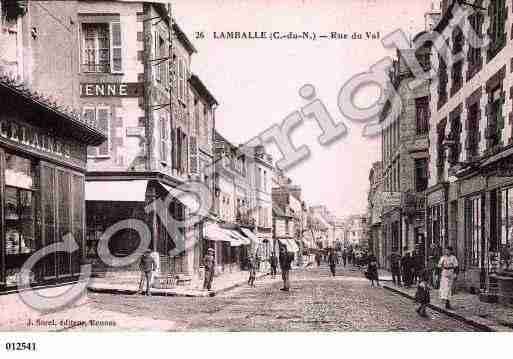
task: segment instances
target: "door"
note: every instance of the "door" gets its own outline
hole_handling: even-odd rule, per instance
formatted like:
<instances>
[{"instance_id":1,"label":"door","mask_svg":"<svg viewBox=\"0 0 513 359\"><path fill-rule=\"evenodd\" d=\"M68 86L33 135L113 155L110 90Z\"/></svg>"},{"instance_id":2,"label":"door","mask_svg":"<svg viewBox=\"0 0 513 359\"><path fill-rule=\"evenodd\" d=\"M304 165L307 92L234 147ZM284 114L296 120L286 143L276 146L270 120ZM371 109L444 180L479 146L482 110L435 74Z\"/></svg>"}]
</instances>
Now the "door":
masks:
<instances>
[{"instance_id":1,"label":"door","mask_svg":"<svg viewBox=\"0 0 513 359\"><path fill-rule=\"evenodd\" d=\"M4 213L4 185L5 181L4 177L5 165L5 155L4 151L0 148L0 290L5 286L5 236Z\"/></svg>"}]
</instances>

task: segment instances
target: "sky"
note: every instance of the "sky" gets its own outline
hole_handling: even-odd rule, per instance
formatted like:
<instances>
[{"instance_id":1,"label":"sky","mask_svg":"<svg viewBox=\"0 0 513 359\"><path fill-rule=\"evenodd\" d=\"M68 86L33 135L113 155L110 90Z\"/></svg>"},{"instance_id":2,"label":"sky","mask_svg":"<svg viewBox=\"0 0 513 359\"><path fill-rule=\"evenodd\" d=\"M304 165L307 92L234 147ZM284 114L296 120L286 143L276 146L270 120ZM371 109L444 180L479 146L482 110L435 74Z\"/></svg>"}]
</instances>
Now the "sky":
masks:
<instances>
[{"instance_id":1,"label":"sky","mask_svg":"<svg viewBox=\"0 0 513 359\"><path fill-rule=\"evenodd\" d=\"M219 102L216 112L216 128L223 136L236 145L247 141L275 124L280 124L288 115L309 103L298 95L298 91L305 84L314 85L318 99L324 103L335 122L344 122L348 129L348 134L328 146L321 146L316 138L322 133L316 122L306 118L292 133L292 140L296 147L306 145L310 150L310 157L284 173L302 187L303 198L309 206L323 204L340 217L366 212L369 171L373 162L380 160L380 140L362 137L363 125L344 117L337 106L337 100L340 89L354 75L368 71L370 67L386 56L393 56L395 52L384 48L380 40L350 39L337 40L321 39L316 40L214 39L214 33L231 31L250 32L304 32L328 33L333 31L347 34L371 32L379 32L382 37L399 28L413 35L424 29L424 14L431 6L431 0L190 0L175 0L172 4L175 18L198 51L193 57L191 71L199 76ZM355 101L360 106L367 106L373 103L379 94L376 89L368 88L362 91ZM265 147L278 160L281 156L273 144ZM197 32L203 32L204 38L197 38Z\"/></svg>"}]
</instances>

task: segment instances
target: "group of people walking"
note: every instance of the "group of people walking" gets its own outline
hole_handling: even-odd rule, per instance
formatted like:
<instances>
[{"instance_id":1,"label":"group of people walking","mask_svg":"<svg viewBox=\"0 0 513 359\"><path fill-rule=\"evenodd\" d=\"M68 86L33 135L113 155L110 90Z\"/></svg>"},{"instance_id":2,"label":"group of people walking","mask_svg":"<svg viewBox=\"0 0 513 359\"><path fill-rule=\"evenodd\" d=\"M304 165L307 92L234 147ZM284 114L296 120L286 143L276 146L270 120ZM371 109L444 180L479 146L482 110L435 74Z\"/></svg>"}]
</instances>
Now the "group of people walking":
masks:
<instances>
[{"instance_id":1,"label":"group of people walking","mask_svg":"<svg viewBox=\"0 0 513 359\"><path fill-rule=\"evenodd\" d=\"M452 247L447 247L444 251L443 255L439 260L437 266L440 272L439 291L440 299L445 303L445 308L450 310L453 309L450 302L453 294L454 283L456 281L459 270L459 264ZM432 277L429 270L426 269L421 272L416 294L415 299L419 306L416 311L420 316L427 317L426 310L427 305L430 303L430 281Z\"/></svg>"},{"instance_id":2,"label":"group of people walking","mask_svg":"<svg viewBox=\"0 0 513 359\"><path fill-rule=\"evenodd\" d=\"M294 258L294 254L288 252L284 246L280 246L279 259L273 251L270 256L269 260L270 266L270 274L273 279L277 276L278 262L280 267L283 283L282 291L290 291L290 272ZM212 283L215 271L214 250L210 247L204 259L205 275L203 289L211 291ZM248 269L249 271L248 286L255 287L256 274L260 267L260 258L256 253L248 258Z\"/></svg>"},{"instance_id":3,"label":"group of people walking","mask_svg":"<svg viewBox=\"0 0 513 359\"><path fill-rule=\"evenodd\" d=\"M404 255L394 252L390 255L390 259L392 278L394 285L401 286L408 288L415 284L419 283L422 274L424 270L424 260L420 253L414 251L412 252L408 252L408 247L403 248Z\"/></svg>"}]
</instances>

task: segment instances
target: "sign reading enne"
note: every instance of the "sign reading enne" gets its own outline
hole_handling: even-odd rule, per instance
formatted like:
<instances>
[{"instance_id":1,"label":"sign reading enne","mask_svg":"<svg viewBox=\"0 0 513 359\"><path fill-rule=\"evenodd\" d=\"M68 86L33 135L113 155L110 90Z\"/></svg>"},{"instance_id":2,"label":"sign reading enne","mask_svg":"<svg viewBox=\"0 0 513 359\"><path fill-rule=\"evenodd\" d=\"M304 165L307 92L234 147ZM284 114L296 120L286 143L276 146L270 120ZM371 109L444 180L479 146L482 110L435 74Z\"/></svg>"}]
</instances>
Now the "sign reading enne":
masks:
<instances>
[{"instance_id":1,"label":"sign reading enne","mask_svg":"<svg viewBox=\"0 0 513 359\"><path fill-rule=\"evenodd\" d=\"M142 83L80 83L80 93L81 97L139 97L143 96L143 87Z\"/></svg>"}]
</instances>

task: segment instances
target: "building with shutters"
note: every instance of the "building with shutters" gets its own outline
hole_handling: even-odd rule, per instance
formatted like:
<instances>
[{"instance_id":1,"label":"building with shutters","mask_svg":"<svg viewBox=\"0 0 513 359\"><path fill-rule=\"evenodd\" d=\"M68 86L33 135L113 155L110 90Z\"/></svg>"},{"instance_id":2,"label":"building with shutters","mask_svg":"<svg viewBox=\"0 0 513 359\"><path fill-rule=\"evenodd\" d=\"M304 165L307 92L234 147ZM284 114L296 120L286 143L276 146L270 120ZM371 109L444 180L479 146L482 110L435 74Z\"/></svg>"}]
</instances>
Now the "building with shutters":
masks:
<instances>
[{"instance_id":1,"label":"building with shutters","mask_svg":"<svg viewBox=\"0 0 513 359\"><path fill-rule=\"evenodd\" d=\"M260 269L264 270L267 264L261 264L266 262L269 256L271 243L269 239L271 214L269 189L265 190L264 185L270 183L272 158L266 154L263 148L256 147L235 146L215 130L214 152L215 156L215 198L214 203L216 215L205 224L206 228L203 233L208 247L216 249L218 272L236 271L247 269L249 256L258 256L261 261Z\"/></svg>"},{"instance_id":2,"label":"building with shutters","mask_svg":"<svg viewBox=\"0 0 513 359\"><path fill-rule=\"evenodd\" d=\"M68 17L73 13L63 4L55 4L61 11L53 14L47 12L45 7L35 2L5 0L0 2L0 291L15 291L24 266L30 258L38 258L34 266L26 271L30 285L41 286L74 281L80 276L86 251L85 238L85 210L84 187L88 145L97 146L106 140L106 135L94 124L87 122L72 106L76 104L73 94L74 62L70 45L74 39ZM58 251L47 249L51 245L62 241L70 237L76 245ZM47 252L42 258L38 255L44 247ZM62 56L64 52L72 57Z\"/></svg>"},{"instance_id":3,"label":"building with shutters","mask_svg":"<svg viewBox=\"0 0 513 359\"><path fill-rule=\"evenodd\" d=\"M137 263L118 268L106 267L97 258L97 244L103 233L128 218L144 222L151 234L150 248L159 259L160 272L172 272L188 277L198 275L202 260L201 222L183 224L193 211L196 203L185 200L183 190L177 189L190 181L202 181L213 195L213 177L202 170L213 158L214 113L217 102L200 78L191 72L191 57L197 50L172 16L170 5L161 1L69 1L75 8L76 47L78 68L76 75L79 85L77 97L84 118L108 132L108 140L100 146L88 148L88 169L86 186L87 240L88 256L95 261L97 270L137 270ZM114 256L122 257L134 252L140 244L140 235L128 225L111 236L109 246ZM167 210L158 211L158 201L163 201Z\"/></svg>"},{"instance_id":4,"label":"building with shutters","mask_svg":"<svg viewBox=\"0 0 513 359\"><path fill-rule=\"evenodd\" d=\"M377 259L380 266L384 266L386 263L386 254L384 248L383 232L381 224L382 204L383 181L382 180L382 167L381 162L374 162L370 170L369 175L368 209L367 218L368 216L369 236L369 250L373 252Z\"/></svg>"},{"instance_id":5,"label":"building with shutters","mask_svg":"<svg viewBox=\"0 0 513 359\"><path fill-rule=\"evenodd\" d=\"M409 48L397 50L396 58L390 72L390 91L394 91L397 97L385 104L379 120L383 122L382 139L381 179L382 183L381 206L381 246L382 250L381 257L387 261L381 264L389 268L388 260L392 252L402 253L414 251L424 257L426 241L425 202L426 191L428 186L429 150L430 89L428 81L417 81L412 71L412 63L416 62L422 71L428 72L432 69L430 58L432 43L421 41L428 36L433 23L439 20L440 8L433 5L425 15L426 30L417 34L412 40ZM395 106L399 101L400 107ZM374 215L373 222L377 223Z\"/></svg>"},{"instance_id":6,"label":"building with shutters","mask_svg":"<svg viewBox=\"0 0 513 359\"><path fill-rule=\"evenodd\" d=\"M480 39L487 34L490 42L483 47L474 47L460 29L448 27L452 11L457 5L452 1L443 1L443 17L435 28L440 33L450 31L447 38L448 50L454 54L463 53L463 57L454 63L445 62L441 54L432 51L431 60L438 74L438 80L431 83L430 107L431 113L429 136L430 141L429 186L427 197L427 223L428 245L434 249L451 245L455 248L460 265L459 285L473 292L483 294L482 298L512 300L513 277L508 269L508 252L513 244L511 226L513 211L510 207L513 182L512 162L513 124L512 98L513 94L512 59L512 2L504 0L477 0L461 6L470 11L464 18L463 25L473 29Z\"/></svg>"}]
</instances>

